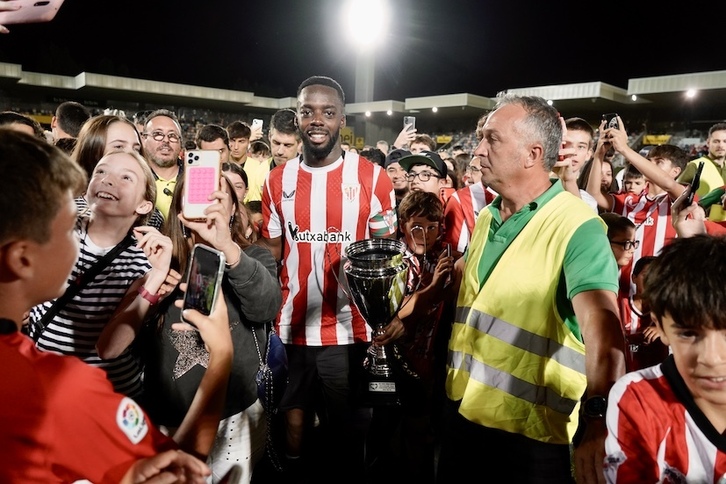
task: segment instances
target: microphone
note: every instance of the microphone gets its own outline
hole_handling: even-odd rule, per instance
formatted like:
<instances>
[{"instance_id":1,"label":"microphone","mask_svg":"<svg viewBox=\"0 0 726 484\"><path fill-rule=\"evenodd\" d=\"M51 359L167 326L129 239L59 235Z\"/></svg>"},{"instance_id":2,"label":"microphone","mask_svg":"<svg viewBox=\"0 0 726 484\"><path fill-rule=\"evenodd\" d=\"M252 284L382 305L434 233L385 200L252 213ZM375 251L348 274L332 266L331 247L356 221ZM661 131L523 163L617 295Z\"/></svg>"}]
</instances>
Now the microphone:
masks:
<instances>
[{"instance_id":1,"label":"microphone","mask_svg":"<svg viewBox=\"0 0 726 484\"><path fill-rule=\"evenodd\" d=\"M167 186L163 191L164 194L171 197L173 194L173 193Z\"/></svg>"}]
</instances>

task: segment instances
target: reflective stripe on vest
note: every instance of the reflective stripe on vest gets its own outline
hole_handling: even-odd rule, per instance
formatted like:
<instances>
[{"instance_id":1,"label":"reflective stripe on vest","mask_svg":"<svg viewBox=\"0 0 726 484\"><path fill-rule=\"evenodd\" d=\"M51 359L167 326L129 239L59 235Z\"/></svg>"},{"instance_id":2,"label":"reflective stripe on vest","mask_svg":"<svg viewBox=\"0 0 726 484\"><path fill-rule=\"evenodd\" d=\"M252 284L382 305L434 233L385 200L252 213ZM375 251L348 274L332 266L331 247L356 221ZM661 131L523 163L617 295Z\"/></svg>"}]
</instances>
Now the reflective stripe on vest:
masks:
<instances>
[{"instance_id":1,"label":"reflective stripe on vest","mask_svg":"<svg viewBox=\"0 0 726 484\"><path fill-rule=\"evenodd\" d=\"M490 210L482 210L474 233L457 302L457 310L449 346L449 356L446 387L449 398L461 401L459 412L472 422L524 435L540 441L563 444L569 443L576 429L578 403L586 387L584 345L569 329L556 311L556 292L568 243L576 230L586 221L597 217L589 207L571 194L562 191L540 208L506 250L480 290L477 267L487 242L491 217Z\"/></svg>"}]
</instances>

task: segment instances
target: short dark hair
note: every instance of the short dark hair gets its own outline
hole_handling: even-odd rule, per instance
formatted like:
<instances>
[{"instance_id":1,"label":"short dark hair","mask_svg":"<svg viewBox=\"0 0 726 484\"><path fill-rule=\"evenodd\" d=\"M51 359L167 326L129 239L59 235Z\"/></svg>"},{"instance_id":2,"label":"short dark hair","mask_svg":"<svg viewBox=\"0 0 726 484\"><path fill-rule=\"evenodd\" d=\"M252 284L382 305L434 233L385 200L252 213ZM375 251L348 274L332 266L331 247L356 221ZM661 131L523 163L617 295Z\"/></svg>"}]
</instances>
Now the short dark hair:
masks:
<instances>
[{"instance_id":1,"label":"short dark hair","mask_svg":"<svg viewBox=\"0 0 726 484\"><path fill-rule=\"evenodd\" d=\"M644 175L632 164L627 164L623 175L623 179L625 179L625 177L635 178L637 179L644 178Z\"/></svg>"},{"instance_id":2,"label":"short dark hair","mask_svg":"<svg viewBox=\"0 0 726 484\"><path fill-rule=\"evenodd\" d=\"M80 103L73 101L67 101L58 105L55 112L56 119L60 128L74 138L78 137L78 135L83 125L91 116L90 110Z\"/></svg>"},{"instance_id":3,"label":"short dark hair","mask_svg":"<svg viewBox=\"0 0 726 484\"><path fill-rule=\"evenodd\" d=\"M385 165L386 155L380 149L376 148L369 148L371 149L364 150L360 152L360 156L382 167Z\"/></svg>"},{"instance_id":4,"label":"short dark hair","mask_svg":"<svg viewBox=\"0 0 726 484\"><path fill-rule=\"evenodd\" d=\"M607 225L607 236L609 240L617 234L619 234L630 228L635 229L635 223L627 217L613 212L605 212L599 215Z\"/></svg>"},{"instance_id":5,"label":"short dark hair","mask_svg":"<svg viewBox=\"0 0 726 484\"><path fill-rule=\"evenodd\" d=\"M648 152L647 159L663 158L671 161L672 165L679 168L682 172L684 170L689 160L689 156L687 152L678 146L670 144L656 145Z\"/></svg>"},{"instance_id":6,"label":"short dark hair","mask_svg":"<svg viewBox=\"0 0 726 484\"><path fill-rule=\"evenodd\" d=\"M425 144L429 147L429 151L436 151L437 144L435 140L431 136L427 134L417 134L414 139L410 144L417 143L421 143Z\"/></svg>"},{"instance_id":7,"label":"short dark hair","mask_svg":"<svg viewBox=\"0 0 726 484\"><path fill-rule=\"evenodd\" d=\"M229 136L227 130L221 126L216 124L207 124L202 126L197 133L196 140L197 146L201 147L201 142L212 142L218 139L222 139L225 145L229 148Z\"/></svg>"},{"instance_id":8,"label":"short dark hair","mask_svg":"<svg viewBox=\"0 0 726 484\"><path fill-rule=\"evenodd\" d=\"M409 191L399 203L397 209L399 220L399 225L401 226L410 219L417 216L424 217L431 221L443 221L444 211L444 207L439 195L431 192L419 191Z\"/></svg>"},{"instance_id":9,"label":"short dark hair","mask_svg":"<svg viewBox=\"0 0 726 484\"><path fill-rule=\"evenodd\" d=\"M271 128L280 133L289 135L294 134L299 140L300 134L296 123L297 117L296 113L293 109L285 108L277 111L272 116L270 124Z\"/></svg>"},{"instance_id":10,"label":"short dark hair","mask_svg":"<svg viewBox=\"0 0 726 484\"><path fill-rule=\"evenodd\" d=\"M0 114L0 126L15 124L22 124L30 127L33 129L35 136L41 139L46 140L42 126L39 122L30 116L13 111L2 111Z\"/></svg>"},{"instance_id":11,"label":"short dark hair","mask_svg":"<svg viewBox=\"0 0 726 484\"><path fill-rule=\"evenodd\" d=\"M659 255L649 266L645 279L644 299L649 303L650 308L659 323L666 314L670 316L677 324L685 329L707 327L721 330L726 329L726 298L722 297L723 289L726 285L726 238L707 235L698 235L693 237L676 238L661 248Z\"/></svg>"},{"instance_id":12,"label":"short dark hair","mask_svg":"<svg viewBox=\"0 0 726 484\"><path fill-rule=\"evenodd\" d=\"M593 146L595 134L595 130L593 129L592 125L582 118L578 117L572 117L565 120L566 129L569 131L581 131L587 133L590 138L589 148Z\"/></svg>"},{"instance_id":13,"label":"short dark hair","mask_svg":"<svg viewBox=\"0 0 726 484\"><path fill-rule=\"evenodd\" d=\"M634 262L632 273L633 277L638 277L656 258L656 256L642 256Z\"/></svg>"},{"instance_id":14,"label":"short dark hair","mask_svg":"<svg viewBox=\"0 0 726 484\"><path fill-rule=\"evenodd\" d=\"M85 172L65 154L59 149L35 136L5 128L0 128L0 171L3 175L0 179L0 211L4 214L0 219L0 245L11 239L28 239L41 243L47 242L51 235L51 225L63 204L69 190L76 194L86 187L88 181Z\"/></svg>"},{"instance_id":15,"label":"short dark hair","mask_svg":"<svg viewBox=\"0 0 726 484\"><path fill-rule=\"evenodd\" d=\"M249 139L251 135L251 128L245 123L239 120L235 120L226 127L230 139L244 138Z\"/></svg>"},{"instance_id":16,"label":"short dark hair","mask_svg":"<svg viewBox=\"0 0 726 484\"><path fill-rule=\"evenodd\" d=\"M297 97L299 97L302 90L307 87L315 85L321 85L329 87L335 89L338 94L342 104L345 105L345 97L344 92L341 85L335 80L329 77L325 76L312 76L302 82L298 88L297 93Z\"/></svg>"},{"instance_id":17,"label":"short dark hair","mask_svg":"<svg viewBox=\"0 0 726 484\"><path fill-rule=\"evenodd\" d=\"M712 126L711 127L708 132L708 137L710 138L712 134L716 131L722 131L726 130L726 123L717 123Z\"/></svg>"}]
</instances>

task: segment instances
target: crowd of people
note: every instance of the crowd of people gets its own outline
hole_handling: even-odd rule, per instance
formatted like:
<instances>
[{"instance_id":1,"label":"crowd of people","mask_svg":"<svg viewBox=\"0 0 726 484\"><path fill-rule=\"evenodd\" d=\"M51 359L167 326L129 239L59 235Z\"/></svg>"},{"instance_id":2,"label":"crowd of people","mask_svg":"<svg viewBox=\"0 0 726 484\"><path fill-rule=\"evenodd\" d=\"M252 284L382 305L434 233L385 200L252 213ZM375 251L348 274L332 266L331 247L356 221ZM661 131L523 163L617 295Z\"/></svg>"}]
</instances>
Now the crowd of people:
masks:
<instances>
[{"instance_id":1,"label":"crowd of people","mask_svg":"<svg viewBox=\"0 0 726 484\"><path fill-rule=\"evenodd\" d=\"M673 144L656 145L645 156L632 148L622 119L615 125L563 117L542 98L506 94L473 125L476 141L440 150L434 138L406 125L396 137L358 151L340 141L346 123L344 90L332 77L312 76L299 84L296 110L281 109L272 116L268 133L237 119L224 124L203 123L190 138L173 109L97 115L75 101L58 105L48 134L32 117L13 111L0 112L0 210L0 350L3 411L0 415L0 482L218 482L231 471L243 483L374 482L454 483L484 469L513 482L718 482L726 472L726 338L726 322L720 309L726 258L726 124L715 124L708 133L708 153L697 159ZM400 240L407 272L401 305L381 331L373 329L345 283L348 245L379 238ZM226 264L217 304L209 316L181 307L192 248L199 243L223 253ZM219 153L221 179L202 220L184 217L185 152L198 149ZM285 346L289 378L277 410L267 409L259 399L260 339L273 328ZM362 403L370 348L387 348L398 398L390 405ZM699 162L706 165L693 205L674 203L690 190ZM610 159L624 158L622 185Z\"/></svg>"}]
</instances>

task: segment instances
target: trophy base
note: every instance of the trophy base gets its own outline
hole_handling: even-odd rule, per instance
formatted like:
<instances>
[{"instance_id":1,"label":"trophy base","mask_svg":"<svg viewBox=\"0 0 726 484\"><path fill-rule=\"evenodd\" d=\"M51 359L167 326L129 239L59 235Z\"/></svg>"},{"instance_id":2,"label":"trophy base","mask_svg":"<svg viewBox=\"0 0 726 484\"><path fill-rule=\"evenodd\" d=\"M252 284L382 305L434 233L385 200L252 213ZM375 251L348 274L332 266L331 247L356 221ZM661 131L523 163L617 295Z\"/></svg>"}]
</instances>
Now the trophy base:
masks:
<instances>
[{"instance_id":1,"label":"trophy base","mask_svg":"<svg viewBox=\"0 0 726 484\"><path fill-rule=\"evenodd\" d=\"M366 407L395 406L400 406L401 402L396 391L396 383L391 379L373 375L369 375L362 384L359 392L359 396L358 400L360 405Z\"/></svg>"}]
</instances>

